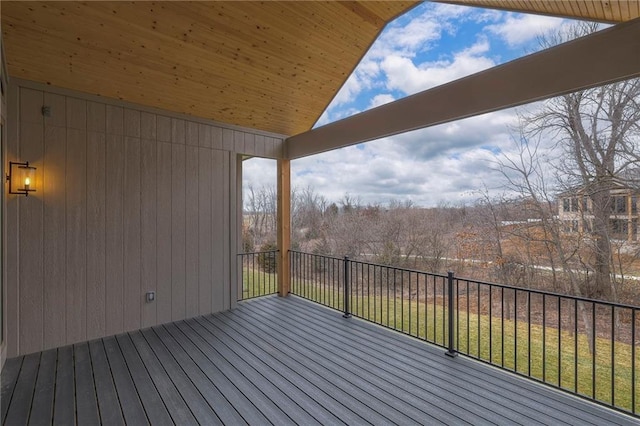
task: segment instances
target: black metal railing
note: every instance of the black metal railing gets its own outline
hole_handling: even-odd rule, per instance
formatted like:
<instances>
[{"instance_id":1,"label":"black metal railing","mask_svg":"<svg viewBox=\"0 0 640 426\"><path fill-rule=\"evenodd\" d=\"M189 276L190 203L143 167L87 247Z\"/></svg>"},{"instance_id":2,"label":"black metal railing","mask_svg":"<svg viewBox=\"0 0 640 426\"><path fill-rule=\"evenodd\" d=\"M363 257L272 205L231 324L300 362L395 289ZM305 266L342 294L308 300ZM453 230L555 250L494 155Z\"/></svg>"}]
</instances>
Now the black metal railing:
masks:
<instances>
[{"instance_id":1,"label":"black metal railing","mask_svg":"<svg viewBox=\"0 0 640 426\"><path fill-rule=\"evenodd\" d=\"M448 340L448 333L445 301L447 293L447 276L353 260L346 257L342 258L291 251L290 255L291 273L291 293L357 317L362 318L427 341L446 348Z\"/></svg>"},{"instance_id":2,"label":"black metal railing","mask_svg":"<svg viewBox=\"0 0 640 426\"><path fill-rule=\"evenodd\" d=\"M637 349L640 339L638 335L639 307L516 287L456 278L454 284L456 311L456 350L466 355L614 408L635 414L640 410L637 368L640 364Z\"/></svg>"},{"instance_id":3,"label":"black metal railing","mask_svg":"<svg viewBox=\"0 0 640 426\"><path fill-rule=\"evenodd\" d=\"M355 316L443 347L448 355L461 354L569 392L627 413L638 415L640 408L640 379L636 370L640 364L639 344L640 307L613 303L455 277L453 273L442 275L342 258L291 251L291 293L341 311L344 316Z\"/></svg>"},{"instance_id":4,"label":"black metal railing","mask_svg":"<svg viewBox=\"0 0 640 426\"><path fill-rule=\"evenodd\" d=\"M238 260L242 268L242 287L239 295L238 300L243 300L273 294L277 292L277 257L278 250L272 250L270 251L263 251L238 254Z\"/></svg>"},{"instance_id":5,"label":"black metal railing","mask_svg":"<svg viewBox=\"0 0 640 426\"><path fill-rule=\"evenodd\" d=\"M350 279L346 273L350 270L348 258L340 258L328 256L324 256L292 251L290 255L291 281L291 293L298 295L305 298L335 309L343 310L346 316L348 312L343 301L350 296L344 291L350 287L344 284Z\"/></svg>"}]
</instances>

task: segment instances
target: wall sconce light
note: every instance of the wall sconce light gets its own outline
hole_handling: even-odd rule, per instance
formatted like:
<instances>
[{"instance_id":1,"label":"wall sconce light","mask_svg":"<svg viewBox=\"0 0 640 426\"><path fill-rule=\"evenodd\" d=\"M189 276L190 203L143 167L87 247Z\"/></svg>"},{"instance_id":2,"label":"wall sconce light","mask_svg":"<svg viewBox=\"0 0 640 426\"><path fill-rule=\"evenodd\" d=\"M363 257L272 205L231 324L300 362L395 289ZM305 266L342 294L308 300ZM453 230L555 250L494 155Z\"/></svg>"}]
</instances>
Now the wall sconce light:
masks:
<instances>
[{"instance_id":1,"label":"wall sconce light","mask_svg":"<svg viewBox=\"0 0 640 426\"><path fill-rule=\"evenodd\" d=\"M9 194L19 194L28 196L30 192L36 192L36 168L29 165L29 162L22 163L18 162L9 162L9 172L5 179L9 182Z\"/></svg>"}]
</instances>

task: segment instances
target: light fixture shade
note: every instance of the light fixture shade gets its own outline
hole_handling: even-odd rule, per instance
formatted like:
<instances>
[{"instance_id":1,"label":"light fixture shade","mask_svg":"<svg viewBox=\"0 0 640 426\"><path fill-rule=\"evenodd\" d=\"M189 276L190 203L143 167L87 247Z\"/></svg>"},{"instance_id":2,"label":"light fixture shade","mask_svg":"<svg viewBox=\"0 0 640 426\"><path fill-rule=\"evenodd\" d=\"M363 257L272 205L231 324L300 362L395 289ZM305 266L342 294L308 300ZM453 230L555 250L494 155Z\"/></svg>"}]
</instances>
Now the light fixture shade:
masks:
<instances>
[{"instance_id":1,"label":"light fixture shade","mask_svg":"<svg viewBox=\"0 0 640 426\"><path fill-rule=\"evenodd\" d=\"M28 196L30 192L35 192L37 188L37 181L36 168L29 165L29 162L22 163L18 162L9 162L9 173L7 177L9 184L9 194L19 194Z\"/></svg>"}]
</instances>

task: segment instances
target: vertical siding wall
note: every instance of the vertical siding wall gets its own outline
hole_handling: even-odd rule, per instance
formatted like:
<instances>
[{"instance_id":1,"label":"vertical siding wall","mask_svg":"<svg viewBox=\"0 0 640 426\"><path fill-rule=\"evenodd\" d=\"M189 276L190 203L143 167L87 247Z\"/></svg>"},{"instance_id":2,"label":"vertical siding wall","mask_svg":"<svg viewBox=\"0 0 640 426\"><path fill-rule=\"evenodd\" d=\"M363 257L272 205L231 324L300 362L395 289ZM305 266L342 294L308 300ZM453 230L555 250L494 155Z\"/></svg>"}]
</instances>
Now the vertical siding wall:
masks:
<instances>
[{"instance_id":1,"label":"vertical siding wall","mask_svg":"<svg viewBox=\"0 0 640 426\"><path fill-rule=\"evenodd\" d=\"M235 260L237 243L239 170L237 153L277 158L283 139L254 132L152 111L19 81L11 89L16 115L9 118L16 142L8 154L9 158L28 161L37 167L38 192L28 197L11 195L7 200L9 239L7 250L17 262L8 265L8 355L22 354L227 309L234 305L237 293ZM146 291L156 291L156 301L150 304L145 301ZM51 116L43 117L42 106L50 106Z\"/></svg>"},{"instance_id":2,"label":"vertical siding wall","mask_svg":"<svg viewBox=\"0 0 640 426\"><path fill-rule=\"evenodd\" d=\"M5 222L4 199L0 199L0 204L1 216L0 225L2 228L0 235L2 250L0 250L0 280L4 283L0 287L0 301L1 305L0 314L0 371L2 368L6 358L6 338L7 334L6 321L7 302L6 291L6 269L4 264L5 260L6 232ZM6 118L6 107L8 84L6 69L6 59L4 53L4 48L2 35L0 33L0 83L3 87L0 91L0 121L2 129L2 142L0 145L2 163L0 167L0 175L3 180L6 173L6 166L5 162L6 152Z\"/></svg>"}]
</instances>

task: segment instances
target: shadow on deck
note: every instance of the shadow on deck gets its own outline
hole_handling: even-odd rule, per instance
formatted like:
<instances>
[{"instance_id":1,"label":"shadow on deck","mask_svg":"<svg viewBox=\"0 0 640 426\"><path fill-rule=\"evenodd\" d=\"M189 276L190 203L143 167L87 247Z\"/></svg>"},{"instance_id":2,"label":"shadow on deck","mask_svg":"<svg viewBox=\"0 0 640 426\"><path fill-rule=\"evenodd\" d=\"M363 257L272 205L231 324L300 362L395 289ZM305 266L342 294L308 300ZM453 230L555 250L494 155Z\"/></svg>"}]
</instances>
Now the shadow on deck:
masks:
<instances>
[{"instance_id":1,"label":"shadow on deck","mask_svg":"<svg viewBox=\"0 0 640 426\"><path fill-rule=\"evenodd\" d=\"M357 319L343 319L339 313L293 296L286 299L270 296L239 303L238 309L7 360L2 375L1 413L3 424L125 424L305 424L540 424L638 424L633 418L463 357L448 358L441 349Z\"/></svg>"}]
</instances>

